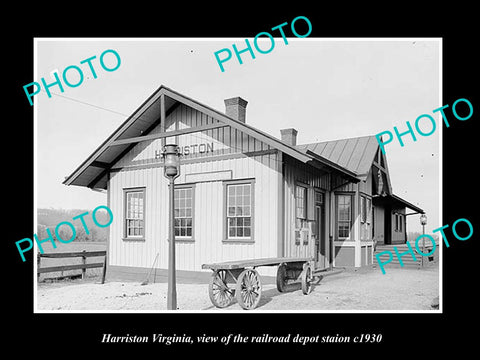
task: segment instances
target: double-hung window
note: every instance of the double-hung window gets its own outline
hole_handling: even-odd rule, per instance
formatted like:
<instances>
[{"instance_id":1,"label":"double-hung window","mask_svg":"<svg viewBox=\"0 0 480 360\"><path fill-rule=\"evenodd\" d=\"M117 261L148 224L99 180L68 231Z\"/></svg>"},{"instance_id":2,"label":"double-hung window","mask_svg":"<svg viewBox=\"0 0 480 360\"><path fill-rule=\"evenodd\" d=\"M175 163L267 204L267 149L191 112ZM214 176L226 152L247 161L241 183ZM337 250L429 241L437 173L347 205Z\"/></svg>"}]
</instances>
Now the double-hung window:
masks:
<instances>
[{"instance_id":1,"label":"double-hung window","mask_svg":"<svg viewBox=\"0 0 480 360\"><path fill-rule=\"evenodd\" d=\"M253 240L253 181L249 181L247 182L242 182L226 183L226 240Z\"/></svg>"},{"instance_id":2,"label":"double-hung window","mask_svg":"<svg viewBox=\"0 0 480 360\"><path fill-rule=\"evenodd\" d=\"M337 234L339 239L346 239L350 238L350 231L352 224L352 195L345 195L337 195Z\"/></svg>"},{"instance_id":3,"label":"double-hung window","mask_svg":"<svg viewBox=\"0 0 480 360\"><path fill-rule=\"evenodd\" d=\"M137 188L133 189L125 189L124 192L125 207L124 212L125 217L124 222L124 238L135 240L144 239L145 235L145 188Z\"/></svg>"},{"instance_id":4,"label":"double-hung window","mask_svg":"<svg viewBox=\"0 0 480 360\"><path fill-rule=\"evenodd\" d=\"M193 239L194 209L194 190L193 186L187 186L177 185L175 189L174 203L175 225L174 223L175 230L175 234L176 238L183 239Z\"/></svg>"},{"instance_id":5,"label":"double-hung window","mask_svg":"<svg viewBox=\"0 0 480 360\"><path fill-rule=\"evenodd\" d=\"M366 197L364 196L360 196L361 204L361 223L366 223L367 219L367 210Z\"/></svg>"},{"instance_id":6,"label":"double-hung window","mask_svg":"<svg viewBox=\"0 0 480 360\"><path fill-rule=\"evenodd\" d=\"M368 233L367 237L370 239L374 238L373 237L373 230L374 226L373 221L373 209L372 202L371 198L367 198L367 202L366 200L367 206L367 215Z\"/></svg>"},{"instance_id":7,"label":"double-hung window","mask_svg":"<svg viewBox=\"0 0 480 360\"><path fill-rule=\"evenodd\" d=\"M373 213L372 200L369 198L368 197L366 201L367 207L367 217L366 219L368 224L372 224L373 223L372 214Z\"/></svg>"},{"instance_id":8,"label":"double-hung window","mask_svg":"<svg viewBox=\"0 0 480 360\"><path fill-rule=\"evenodd\" d=\"M372 205L371 198L360 194L360 214L361 240L368 240L372 238Z\"/></svg>"},{"instance_id":9,"label":"double-hung window","mask_svg":"<svg viewBox=\"0 0 480 360\"><path fill-rule=\"evenodd\" d=\"M301 230L304 226L307 216L307 188L304 186L296 185L295 190L295 212L296 216L295 229L295 242L298 246L301 241Z\"/></svg>"}]
</instances>

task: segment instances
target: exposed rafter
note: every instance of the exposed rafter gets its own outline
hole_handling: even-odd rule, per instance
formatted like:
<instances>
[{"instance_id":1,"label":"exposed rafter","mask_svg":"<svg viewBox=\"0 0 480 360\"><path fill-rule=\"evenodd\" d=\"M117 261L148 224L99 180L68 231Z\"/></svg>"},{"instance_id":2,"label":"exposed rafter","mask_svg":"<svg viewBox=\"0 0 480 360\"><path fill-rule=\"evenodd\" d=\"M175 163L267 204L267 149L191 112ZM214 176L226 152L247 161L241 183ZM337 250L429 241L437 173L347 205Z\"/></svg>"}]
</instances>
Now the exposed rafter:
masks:
<instances>
[{"instance_id":1,"label":"exposed rafter","mask_svg":"<svg viewBox=\"0 0 480 360\"><path fill-rule=\"evenodd\" d=\"M219 122L216 123L200 126L184 129L158 133L156 134L146 135L130 138L117 140L111 143L110 146L116 146L120 145L136 143L144 141L148 141L157 139L170 137L198 132L219 128L228 126L224 124Z\"/></svg>"}]
</instances>

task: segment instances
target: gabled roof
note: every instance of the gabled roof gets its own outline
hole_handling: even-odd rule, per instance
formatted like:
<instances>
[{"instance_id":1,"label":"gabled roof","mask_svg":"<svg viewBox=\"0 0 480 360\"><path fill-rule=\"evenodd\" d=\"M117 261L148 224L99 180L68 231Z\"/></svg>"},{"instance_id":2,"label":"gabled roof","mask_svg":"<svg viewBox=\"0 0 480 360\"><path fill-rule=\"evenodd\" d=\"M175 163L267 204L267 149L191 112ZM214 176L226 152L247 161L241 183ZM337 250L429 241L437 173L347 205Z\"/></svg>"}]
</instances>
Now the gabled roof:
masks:
<instances>
[{"instance_id":1,"label":"gabled roof","mask_svg":"<svg viewBox=\"0 0 480 360\"><path fill-rule=\"evenodd\" d=\"M356 137L299 145L295 147L306 154L313 154L320 156L329 161L354 173L358 179L365 181L369 174L375 157L380 153L381 161L378 162L383 164L383 175L389 193L392 193L391 185L386 157L384 154L379 151L379 145L374 134L368 136Z\"/></svg>"},{"instance_id":2,"label":"gabled roof","mask_svg":"<svg viewBox=\"0 0 480 360\"><path fill-rule=\"evenodd\" d=\"M314 153L356 174L360 179L365 180L369 172L379 146L375 136L357 137L300 145L295 147L307 154L310 152Z\"/></svg>"},{"instance_id":3,"label":"gabled roof","mask_svg":"<svg viewBox=\"0 0 480 360\"><path fill-rule=\"evenodd\" d=\"M389 195L393 200L394 201L406 207L411 209L418 213L423 214L425 213L425 211L400 197L393 194Z\"/></svg>"},{"instance_id":4,"label":"gabled roof","mask_svg":"<svg viewBox=\"0 0 480 360\"><path fill-rule=\"evenodd\" d=\"M385 201L389 201L392 204L407 207L419 213L424 213L424 210L420 208L392 193L386 156L379 150L379 144L374 135L368 136L358 137L321 142L301 145L297 145L296 148L304 152L305 154L314 153L356 174L358 179L366 180L376 156L382 157L378 163L383 167L389 193L384 195Z\"/></svg>"},{"instance_id":5,"label":"gabled roof","mask_svg":"<svg viewBox=\"0 0 480 360\"><path fill-rule=\"evenodd\" d=\"M217 110L211 108L162 85L153 94L106 139L72 174L66 177L63 183L69 185L85 186L92 188L106 188L108 171L113 165L130 151L144 136L149 139L148 134L160 123L162 102L163 97L165 118L180 102L210 116L215 120L237 129L295 158L304 163L308 163L314 166L325 166L339 172L343 176L354 182L358 181L355 173L332 162L317 154L309 154L285 143L280 140L249 125L234 119ZM135 142L128 142L131 138L139 139Z\"/></svg>"}]
</instances>

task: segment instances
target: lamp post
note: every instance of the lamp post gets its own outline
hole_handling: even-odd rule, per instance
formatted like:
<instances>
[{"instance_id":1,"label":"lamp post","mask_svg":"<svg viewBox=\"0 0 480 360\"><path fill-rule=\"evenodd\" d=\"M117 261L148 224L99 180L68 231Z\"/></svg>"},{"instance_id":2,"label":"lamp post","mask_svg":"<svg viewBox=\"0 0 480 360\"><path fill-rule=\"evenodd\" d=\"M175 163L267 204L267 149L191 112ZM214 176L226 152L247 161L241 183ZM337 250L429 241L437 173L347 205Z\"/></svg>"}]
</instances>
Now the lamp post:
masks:
<instances>
[{"instance_id":1,"label":"lamp post","mask_svg":"<svg viewBox=\"0 0 480 360\"><path fill-rule=\"evenodd\" d=\"M425 226L427 223L427 218L426 214L421 214L420 218L420 222L422 226L423 230L422 229L422 234L425 235ZM422 240L422 252L425 253L425 238L423 235ZM424 265L424 256L422 256L422 268Z\"/></svg>"},{"instance_id":2,"label":"lamp post","mask_svg":"<svg viewBox=\"0 0 480 360\"><path fill-rule=\"evenodd\" d=\"M175 267L175 233L174 222L175 218L174 211L174 181L180 174L179 147L175 144L166 144L163 149L162 155L164 159L164 176L169 179L169 256L168 279L167 302L167 310L177 310L176 278Z\"/></svg>"}]
</instances>

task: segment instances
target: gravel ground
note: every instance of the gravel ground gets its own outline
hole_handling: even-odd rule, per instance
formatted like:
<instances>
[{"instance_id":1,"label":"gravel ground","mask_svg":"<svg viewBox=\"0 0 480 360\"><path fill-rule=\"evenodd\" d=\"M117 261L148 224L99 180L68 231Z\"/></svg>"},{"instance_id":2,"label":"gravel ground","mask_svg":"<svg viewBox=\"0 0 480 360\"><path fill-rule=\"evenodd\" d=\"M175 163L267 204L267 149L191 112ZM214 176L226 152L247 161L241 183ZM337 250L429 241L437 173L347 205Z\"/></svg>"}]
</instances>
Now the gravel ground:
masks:
<instances>
[{"instance_id":1,"label":"gravel ground","mask_svg":"<svg viewBox=\"0 0 480 360\"><path fill-rule=\"evenodd\" d=\"M431 304L435 297L439 297L439 274L438 265L422 269L390 268L384 276L379 269L362 269L355 271L347 271L321 279L313 288L312 292L307 296L303 295L298 284L291 284L290 292L278 293L275 285L263 285L262 297L255 311L264 310L339 310L343 311L360 310L432 310ZM143 285L133 282L107 282L102 285L95 279L47 283L39 283L37 290L37 311L71 311L81 310L118 311L131 310L151 311L166 310L167 283L160 283ZM224 309L217 309L210 302L207 284L177 284L178 309L186 310L243 311L237 302Z\"/></svg>"}]
</instances>

